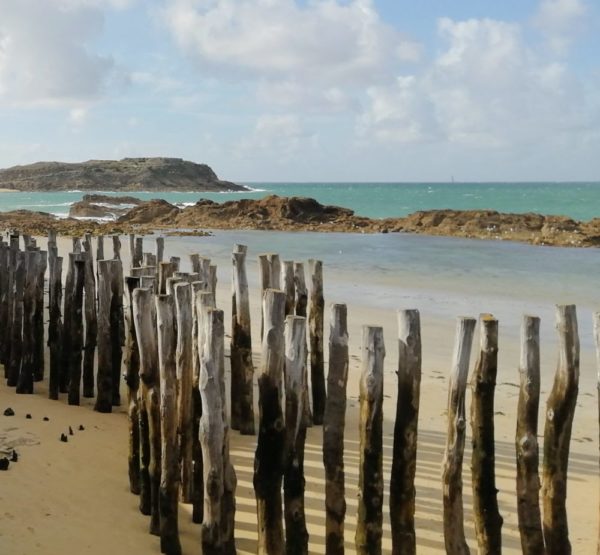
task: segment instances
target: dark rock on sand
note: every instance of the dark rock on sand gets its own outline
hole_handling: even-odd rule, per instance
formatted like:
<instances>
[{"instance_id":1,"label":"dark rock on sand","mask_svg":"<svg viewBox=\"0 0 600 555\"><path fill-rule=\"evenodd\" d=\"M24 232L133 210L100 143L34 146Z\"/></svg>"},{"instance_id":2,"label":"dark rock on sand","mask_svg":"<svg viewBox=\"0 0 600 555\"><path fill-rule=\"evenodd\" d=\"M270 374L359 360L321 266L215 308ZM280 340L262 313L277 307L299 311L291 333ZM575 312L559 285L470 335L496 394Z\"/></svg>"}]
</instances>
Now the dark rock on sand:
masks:
<instances>
[{"instance_id":1,"label":"dark rock on sand","mask_svg":"<svg viewBox=\"0 0 600 555\"><path fill-rule=\"evenodd\" d=\"M10 463L9 459L5 457L1 457L3 458L0 458L0 471L4 471L8 470Z\"/></svg>"},{"instance_id":2,"label":"dark rock on sand","mask_svg":"<svg viewBox=\"0 0 600 555\"><path fill-rule=\"evenodd\" d=\"M12 408L8 407L8 408L4 410L4 416L14 416L15 414L14 410Z\"/></svg>"}]
</instances>

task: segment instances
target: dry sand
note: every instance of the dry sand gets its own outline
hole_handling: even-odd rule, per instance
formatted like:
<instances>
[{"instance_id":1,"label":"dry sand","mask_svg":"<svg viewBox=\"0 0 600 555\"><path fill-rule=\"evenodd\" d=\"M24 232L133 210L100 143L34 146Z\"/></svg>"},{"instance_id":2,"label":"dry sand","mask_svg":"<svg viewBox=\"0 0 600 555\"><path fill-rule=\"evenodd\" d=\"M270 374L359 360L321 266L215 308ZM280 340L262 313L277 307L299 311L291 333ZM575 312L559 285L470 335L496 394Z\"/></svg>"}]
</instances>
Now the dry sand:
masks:
<instances>
[{"instance_id":1,"label":"dry sand","mask_svg":"<svg viewBox=\"0 0 600 555\"><path fill-rule=\"evenodd\" d=\"M158 538L148 535L148 519L137 511L138 498L127 491L127 419L123 407L108 415L93 412L91 400L84 400L81 407L68 407L64 398L57 402L48 400L46 382L37 385L33 396L19 396L4 385L0 386L0 446L13 440L21 459L0 475L0 553L14 555L81 553L104 555L160 553ZM452 353L455 322L434 320L422 313L423 367L417 474L417 540L419 553L443 553L443 545L440 477L446 426L447 374ZM384 552L391 552L387 489L391 462L393 421L395 412L396 316L393 306L388 311L362 308L349 302L350 366L345 452L347 505L346 548L352 553L357 504L358 460L357 430L360 328L364 323L384 326L387 353L385 366L384 403L384 460L386 495L384 502ZM574 554L595 553L598 521L598 420L594 382L595 364L592 352L582 351L580 394L574 423L569 472L568 513ZM514 489L514 433L517 396L518 345L513 335L500 334L500 363L496 401L496 462L500 509L504 518L503 537L504 553L520 553ZM256 527L252 479L255 439L233 433L231 449L238 480L236 523L238 553L255 553ZM305 461L307 516L311 553L324 553L324 477L322 461L322 429L316 426L308 432ZM191 506L180 504L180 528L184 555L200 553L199 526L191 523ZM476 552L471 511L470 453L467 448L464 477L466 529L470 547ZM226 272L221 272L216 302L226 313L226 333L229 333L230 287ZM251 292L255 352L258 346L259 309L257 290ZM544 375L549 377L556 355L543 346ZM540 434L543 426L543 407L552 381L543 377ZM169 240L165 253L182 256L183 270L187 269L186 253L176 251ZM65 444L58 439L71 425L74 433ZM1 416L8 405L16 411L13 417ZM67 252L70 243L62 242L61 253ZM472 313L476 315L481 307L474 306ZM328 314L326 310L326 337L328 332Z\"/></svg>"}]
</instances>

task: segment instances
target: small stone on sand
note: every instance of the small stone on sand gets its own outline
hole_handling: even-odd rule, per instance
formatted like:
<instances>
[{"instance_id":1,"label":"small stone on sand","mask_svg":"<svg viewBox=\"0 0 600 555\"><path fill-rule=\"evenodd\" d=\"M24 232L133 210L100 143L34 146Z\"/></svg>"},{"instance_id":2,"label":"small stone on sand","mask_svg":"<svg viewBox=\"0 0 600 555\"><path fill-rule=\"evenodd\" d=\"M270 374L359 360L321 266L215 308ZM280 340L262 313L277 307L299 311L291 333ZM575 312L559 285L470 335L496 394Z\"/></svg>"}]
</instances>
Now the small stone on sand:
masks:
<instances>
[{"instance_id":1,"label":"small stone on sand","mask_svg":"<svg viewBox=\"0 0 600 555\"><path fill-rule=\"evenodd\" d=\"M8 458L4 457L2 458L0 458L0 471L4 471L8 470L10 462Z\"/></svg>"},{"instance_id":2,"label":"small stone on sand","mask_svg":"<svg viewBox=\"0 0 600 555\"><path fill-rule=\"evenodd\" d=\"M10 408L5 409L4 413L4 416L14 416L14 414L15 414L13 409L9 407Z\"/></svg>"},{"instance_id":3,"label":"small stone on sand","mask_svg":"<svg viewBox=\"0 0 600 555\"><path fill-rule=\"evenodd\" d=\"M62 433L60 437L60 441L63 442L68 442L68 438L66 434Z\"/></svg>"}]
</instances>

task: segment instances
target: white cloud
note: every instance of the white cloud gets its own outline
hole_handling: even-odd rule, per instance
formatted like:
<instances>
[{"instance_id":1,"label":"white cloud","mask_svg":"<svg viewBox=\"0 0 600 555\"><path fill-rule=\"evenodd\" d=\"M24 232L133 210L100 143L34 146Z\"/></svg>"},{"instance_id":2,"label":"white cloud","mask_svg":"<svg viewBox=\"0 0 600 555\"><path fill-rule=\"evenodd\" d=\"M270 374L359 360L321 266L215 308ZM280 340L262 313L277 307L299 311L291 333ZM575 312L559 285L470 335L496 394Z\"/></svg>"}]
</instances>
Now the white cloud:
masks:
<instances>
[{"instance_id":1,"label":"white cloud","mask_svg":"<svg viewBox=\"0 0 600 555\"><path fill-rule=\"evenodd\" d=\"M589 132L595 118L593 101L587 97L583 89L564 63L545 58L525 43L520 26L490 19L472 20L457 22L444 18L438 22L438 32L448 45L431 64L418 73L398 78L394 85L369 88L369 107L359 120L359 129L364 137L372 135L381 140L402 142L439 141L486 148L508 147L517 144L531 144L537 141L558 140L567 136L578 139Z\"/></svg>"},{"instance_id":2,"label":"white cloud","mask_svg":"<svg viewBox=\"0 0 600 555\"><path fill-rule=\"evenodd\" d=\"M588 9L586 3L581 0L541 0L538 10L534 18L534 23L545 36L551 49L557 53L561 54L565 54L571 42L582 29Z\"/></svg>"},{"instance_id":3,"label":"white cloud","mask_svg":"<svg viewBox=\"0 0 600 555\"><path fill-rule=\"evenodd\" d=\"M70 110L69 115L69 121L72 125L76 126L80 126L84 124L88 117L88 109L84 107L78 107Z\"/></svg>"}]
</instances>

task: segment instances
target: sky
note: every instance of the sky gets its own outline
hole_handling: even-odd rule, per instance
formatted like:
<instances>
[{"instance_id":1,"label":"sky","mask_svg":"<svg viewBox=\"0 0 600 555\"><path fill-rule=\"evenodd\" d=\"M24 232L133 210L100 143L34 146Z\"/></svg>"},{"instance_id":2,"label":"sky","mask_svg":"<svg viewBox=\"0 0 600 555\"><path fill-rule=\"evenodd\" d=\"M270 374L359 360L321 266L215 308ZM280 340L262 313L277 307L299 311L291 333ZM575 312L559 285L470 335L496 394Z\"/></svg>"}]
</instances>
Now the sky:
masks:
<instances>
[{"instance_id":1,"label":"sky","mask_svg":"<svg viewBox=\"0 0 600 555\"><path fill-rule=\"evenodd\" d=\"M450 181L600 181L600 2L593 0L245 0L0 0L0 168L43 160L76 161L144 156L171 156L209 164L221 178L237 181Z\"/></svg>"}]
</instances>

